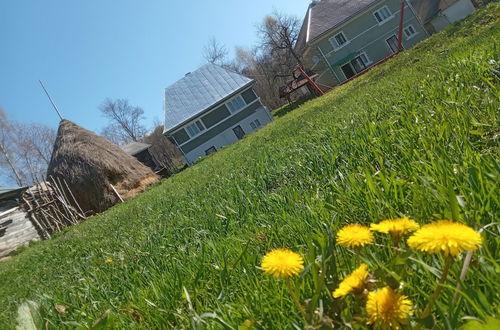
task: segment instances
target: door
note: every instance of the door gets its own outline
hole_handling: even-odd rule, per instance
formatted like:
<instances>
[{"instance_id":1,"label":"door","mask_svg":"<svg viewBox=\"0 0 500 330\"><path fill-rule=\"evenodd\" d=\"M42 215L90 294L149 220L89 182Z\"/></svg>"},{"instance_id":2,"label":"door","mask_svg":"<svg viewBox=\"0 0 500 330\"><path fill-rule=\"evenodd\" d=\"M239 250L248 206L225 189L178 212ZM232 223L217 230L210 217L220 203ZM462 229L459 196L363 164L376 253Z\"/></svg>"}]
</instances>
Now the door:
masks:
<instances>
[{"instance_id":1,"label":"door","mask_svg":"<svg viewBox=\"0 0 500 330\"><path fill-rule=\"evenodd\" d=\"M241 127L240 125L239 125L235 127L234 126L233 131L238 139L242 139L244 137L245 133Z\"/></svg>"},{"instance_id":2,"label":"door","mask_svg":"<svg viewBox=\"0 0 500 330\"><path fill-rule=\"evenodd\" d=\"M398 50L398 41L396 35L394 35L387 39L386 40L386 41L389 47L392 52L392 53L396 53Z\"/></svg>"},{"instance_id":3,"label":"door","mask_svg":"<svg viewBox=\"0 0 500 330\"><path fill-rule=\"evenodd\" d=\"M346 77L346 79L348 79L352 77L356 74L351 64L349 63L346 64L341 67L341 68Z\"/></svg>"}]
</instances>

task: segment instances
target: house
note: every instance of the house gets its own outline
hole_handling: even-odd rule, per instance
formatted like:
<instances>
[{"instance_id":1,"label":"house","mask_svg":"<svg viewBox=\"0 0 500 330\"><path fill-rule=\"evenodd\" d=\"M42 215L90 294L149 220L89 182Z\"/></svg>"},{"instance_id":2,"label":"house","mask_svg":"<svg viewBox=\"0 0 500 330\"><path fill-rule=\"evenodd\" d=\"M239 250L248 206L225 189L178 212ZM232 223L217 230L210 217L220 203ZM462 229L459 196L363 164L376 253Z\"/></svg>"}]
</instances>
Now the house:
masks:
<instances>
[{"instance_id":1,"label":"house","mask_svg":"<svg viewBox=\"0 0 500 330\"><path fill-rule=\"evenodd\" d=\"M40 237L36 229L32 223L27 213L20 207L22 194L26 191L27 187L19 188L12 188L0 187L0 258L3 258L18 247L27 244L32 240L39 240Z\"/></svg>"},{"instance_id":2,"label":"house","mask_svg":"<svg viewBox=\"0 0 500 330\"><path fill-rule=\"evenodd\" d=\"M154 171L161 169L161 167L155 160L153 156L150 152L149 149L152 145L133 141L121 147L126 153L134 157L149 168Z\"/></svg>"},{"instance_id":3,"label":"house","mask_svg":"<svg viewBox=\"0 0 500 330\"><path fill-rule=\"evenodd\" d=\"M164 134L176 144L183 154L187 163L191 165L200 157L211 154L224 146L231 144L272 121L273 117L266 107L264 107L252 88L255 81L235 72L214 64L209 63L192 72L165 89L165 117Z\"/></svg>"},{"instance_id":4,"label":"house","mask_svg":"<svg viewBox=\"0 0 500 330\"><path fill-rule=\"evenodd\" d=\"M464 17L470 10L470 0L356 0L321 0L312 2L308 9L295 46L296 50L302 55L305 67L319 74L315 82L323 89L330 89L363 71L398 50L398 34L400 22L400 4L404 3L403 37L402 44L403 48L407 49L426 38L432 33L438 31L450 22Z\"/></svg>"},{"instance_id":5,"label":"house","mask_svg":"<svg viewBox=\"0 0 500 330\"><path fill-rule=\"evenodd\" d=\"M475 10L474 5L471 0L429 0L425 1L412 1L412 5L423 24L430 34L441 31L449 24L462 19L466 17Z\"/></svg>"}]
</instances>

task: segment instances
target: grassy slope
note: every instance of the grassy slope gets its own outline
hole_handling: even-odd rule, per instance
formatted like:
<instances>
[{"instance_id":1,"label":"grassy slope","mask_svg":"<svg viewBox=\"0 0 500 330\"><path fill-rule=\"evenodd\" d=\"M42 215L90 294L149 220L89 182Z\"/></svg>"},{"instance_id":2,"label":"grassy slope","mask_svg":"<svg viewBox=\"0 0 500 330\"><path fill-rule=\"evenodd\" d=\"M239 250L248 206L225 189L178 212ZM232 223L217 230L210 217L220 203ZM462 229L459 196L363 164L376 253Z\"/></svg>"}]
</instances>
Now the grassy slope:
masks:
<instances>
[{"instance_id":1,"label":"grassy slope","mask_svg":"<svg viewBox=\"0 0 500 330\"><path fill-rule=\"evenodd\" d=\"M162 327L175 324L185 326L203 323L210 327L220 327L223 321L236 326L249 319L266 328L281 328L299 318L280 283L263 275L257 267L263 254L273 248L285 246L300 251L310 263L321 254L330 229L335 230L347 222L369 222L402 215L410 215L422 223L441 218L459 218L478 228L495 220L498 215L498 137L499 79L493 69L498 69L499 5L492 5L487 12L476 13L463 27L454 26L357 80L305 105L238 143L228 147L136 198L65 232L55 239L37 244L0 266L0 328L14 327L16 308L26 298L38 301L42 315L51 325L88 326L110 307L117 326ZM455 327L463 316L470 315L481 318L496 314L499 290L494 261L498 247L492 233L487 233L485 245L464 286L467 297L457 312L448 317L449 327ZM435 260L421 256L430 268L410 264L405 292L420 306L425 303L419 297L435 280L432 270ZM353 270L354 262L346 250L334 247L334 255L343 273ZM302 298L311 297L315 279L311 271L299 283ZM383 263L386 250L372 253L371 264ZM320 294L327 312L332 302L327 290ZM54 303L69 307L65 314L56 313ZM451 272L455 278L460 271L457 262ZM336 286L334 274L328 285L332 288ZM200 314L215 312L219 319ZM450 295L445 293L441 302L449 302ZM183 287L187 290L192 305L188 303ZM114 263L104 263L105 258L112 258Z\"/></svg>"}]
</instances>

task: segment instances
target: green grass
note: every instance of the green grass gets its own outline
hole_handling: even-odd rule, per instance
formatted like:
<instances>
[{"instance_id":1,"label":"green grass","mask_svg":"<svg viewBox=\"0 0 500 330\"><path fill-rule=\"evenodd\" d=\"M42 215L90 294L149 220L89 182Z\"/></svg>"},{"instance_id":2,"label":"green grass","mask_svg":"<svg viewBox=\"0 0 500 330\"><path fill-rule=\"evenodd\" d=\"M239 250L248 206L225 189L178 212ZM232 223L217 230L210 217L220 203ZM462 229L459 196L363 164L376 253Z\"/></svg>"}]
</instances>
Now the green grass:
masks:
<instances>
[{"instance_id":1,"label":"green grass","mask_svg":"<svg viewBox=\"0 0 500 330\"><path fill-rule=\"evenodd\" d=\"M300 316L281 282L264 275L258 267L263 255L273 248L288 247L304 255L307 265L305 273L295 281L302 300L311 299L309 307L318 310L318 321L352 322L354 313L333 300L330 293L337 285L339 279L356 267L358 260L349 250L335 245L334 234L342 225L354 222L367 224L387 218L409 215L422 224L445 217L465 222L477 229L497 221L499 214L499 137L500 5L496 4L476 13L461 25L455 25L356 80L302 106L240 142L223 149L134 199L65 231L52 240L38 243L0 265L0 329L15 328L18 306L28 299L39 304L40 325L51 328L72 327L90 327L99 319L107 320L106 326L121 328L160 328L179 327L212 328L237 327L248 320L257 328L278 329L301 325ZM498 225L485 229L483 248L476 254L455 307L449 308L453 289L460 272L461 261L453 264L448 282L434 312L441 328L455 329L469 317L481 320L498 316L499 298ZM436 281L440 259L417 253L415 261L408 262L403 280L405 292L418 308L422 308ZM391 250L383 245L366 249L363 259L379 272L393 258ZM56 312L55 304L67 306L66 313Z\"/></svg>"}]
</instances>

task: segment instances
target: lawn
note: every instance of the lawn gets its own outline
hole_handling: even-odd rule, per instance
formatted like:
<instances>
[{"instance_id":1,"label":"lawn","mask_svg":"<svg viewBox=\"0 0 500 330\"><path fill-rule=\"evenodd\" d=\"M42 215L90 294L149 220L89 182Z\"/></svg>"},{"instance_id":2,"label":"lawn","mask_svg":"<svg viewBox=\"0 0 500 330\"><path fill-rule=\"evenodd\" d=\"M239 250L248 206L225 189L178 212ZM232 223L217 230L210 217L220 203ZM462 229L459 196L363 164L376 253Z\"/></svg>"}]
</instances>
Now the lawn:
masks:
<instances>
[{"instance_id":1,"label":"lawn","mask_svg":"<svg viewBox=\"0 0 500 330\"><path fill-rule=\"evenodd\" d=\"M63 327L170 328L259 328L274 329L302 327L304 322L283 281L264 274L260 267L262 257L272 249L285 247L303 255L306 269L291 282L308 314L307 323L324 326L349 324L356 329L365 327L362 309L353 296L335 300L331 294L342 278L364 261L381 281L399 281L416 310L422 309L440 274L442 258L414 251L409 259L396 256L388 239L377 235L377 242L359 250L345 248L335 243L336 232L347 223L370 224L384 219L408 216L422 224L441 219L452 219L482 231L483 247L475 253L456 300L451 304L464 259L455 259L432 314L440 328L457 329L470 318L481 320L498 316L500 284L498 278L499 208L499 163L500 4L492 4L487 9L478 11L463 23L454 25L356 80L305 104L241 141L214 154L156 186L140 196L61 233L54 239L34 244L0 265L0 329L15 328L19 306L30 306L38 327L59 328ZM398 267L405 270L391 274L389 267Z\"/></svg>"}]
</instances>

